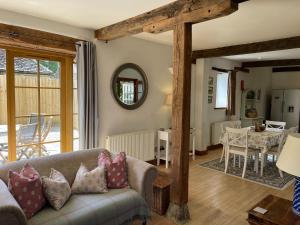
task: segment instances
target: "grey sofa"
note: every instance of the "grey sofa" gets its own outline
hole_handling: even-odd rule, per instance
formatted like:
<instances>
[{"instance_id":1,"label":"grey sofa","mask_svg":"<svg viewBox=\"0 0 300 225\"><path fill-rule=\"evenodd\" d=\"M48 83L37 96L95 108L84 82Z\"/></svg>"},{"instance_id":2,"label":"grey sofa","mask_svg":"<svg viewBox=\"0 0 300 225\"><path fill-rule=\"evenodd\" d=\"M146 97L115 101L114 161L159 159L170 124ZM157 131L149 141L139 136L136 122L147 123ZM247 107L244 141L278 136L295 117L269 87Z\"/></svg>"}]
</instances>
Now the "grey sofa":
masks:
<instances>
[{"instance_id":1,"label":"grey sofa","mask_svg":"<svg viewBox=\"0 0 300 225\"><path fill-rule=\"evenodd\" d=\"M0 225L109 225L130 224L133 219L140 219L144 224L150 213L150 209L152 201L152 184L157 174L156 168L149 164L131 157L127 157L128 173L128 178L131 189L119 189L109 190L109 192L104 194L95 194L73 195L62 209L57 211L47 205L29 220L26 220L25 215L18 204L9 191L7 186L8 176L8 170L20 170L27 161L39 172L41 176L48 176L52 167L63 173L68 181L72 185L77 171L82 161L90 170L97 166L97 159L99 152L104 150L98 150L88 150L62 154L9 163L5 165L0 166Z\"/></svg>"}]
</instances>

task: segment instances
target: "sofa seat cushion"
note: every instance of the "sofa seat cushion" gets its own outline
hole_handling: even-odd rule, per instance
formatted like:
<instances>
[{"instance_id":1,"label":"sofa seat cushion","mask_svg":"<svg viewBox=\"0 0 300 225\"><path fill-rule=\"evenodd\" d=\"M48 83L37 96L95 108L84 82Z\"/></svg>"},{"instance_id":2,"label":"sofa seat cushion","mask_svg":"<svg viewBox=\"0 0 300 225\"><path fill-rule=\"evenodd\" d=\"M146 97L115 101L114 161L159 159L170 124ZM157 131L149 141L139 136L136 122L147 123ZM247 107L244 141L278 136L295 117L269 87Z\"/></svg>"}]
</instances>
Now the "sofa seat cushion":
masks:
<instances>
[{"instance_id":1,"label":"sofa seat cushion","mask_svg":"<svg viewBox=\"0 0 300 225\"><path fill-rule=\"evenodd\" d=\"M72 195L70 199L63 208L58 211L55 210L49 206L45 208L34 216L28 222L29 225L105 225L116 225L128 223L130 219L138 218L143 219L148 218L150 214L148 207L144 199L135 191L131 189L113 189L104 194L88 194Z\"/></svg>"}]
</instances>

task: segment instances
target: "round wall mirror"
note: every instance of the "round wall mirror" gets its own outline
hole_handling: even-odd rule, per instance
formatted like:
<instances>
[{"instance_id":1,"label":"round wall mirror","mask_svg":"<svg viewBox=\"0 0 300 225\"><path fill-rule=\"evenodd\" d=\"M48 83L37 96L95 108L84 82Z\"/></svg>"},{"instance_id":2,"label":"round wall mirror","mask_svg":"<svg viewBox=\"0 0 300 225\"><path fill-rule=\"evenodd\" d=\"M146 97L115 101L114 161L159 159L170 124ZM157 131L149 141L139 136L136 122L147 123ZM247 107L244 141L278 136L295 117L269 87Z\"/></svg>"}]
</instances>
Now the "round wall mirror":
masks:
<instances>
[{"instance_id":1,"label":"round wall mirror","mask_svg":"<svg viewBox=\"0 0 300 225\"><path fill-rule=\"evenodd\" d=\"M115 99L119 105L126 109L131 110L135 109L142 105L146 98L148 90L148 84L145 72L137 65L132 63L126 63L117 68L113 75L112 79L111 88L113 95Z\"/></svg>"}]
</instances>

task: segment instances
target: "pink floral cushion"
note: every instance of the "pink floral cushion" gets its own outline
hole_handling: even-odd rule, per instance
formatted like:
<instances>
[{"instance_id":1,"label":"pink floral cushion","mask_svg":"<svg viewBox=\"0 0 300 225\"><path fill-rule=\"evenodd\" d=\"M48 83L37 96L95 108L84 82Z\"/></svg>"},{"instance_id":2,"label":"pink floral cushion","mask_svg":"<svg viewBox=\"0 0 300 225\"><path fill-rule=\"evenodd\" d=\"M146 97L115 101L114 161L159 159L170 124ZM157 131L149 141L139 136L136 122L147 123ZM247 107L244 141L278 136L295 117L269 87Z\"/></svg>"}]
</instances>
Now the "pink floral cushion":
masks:
<instances>
[{"instance_id":1,"label":"pink floral cushion","mask_svg":"<svg viewBox=\"0 0 300 225\"><path fill-rule=\"evenodd\" d=\"M43 207L46 203L45 198L43 194L42 185L39 174L35 169L28 164L26 164L23 168L20 173L15 172L13 171L9 171L9 175L8 186L10 191L23 210L28 220Z\"/></svg>"},{"instance_id":2,"label":"pink floral cushion","mask_svg":"<svg viewBox=\"0 0 300 225\"><path fill-rule=\"evenodd\" d=\"M112 159L111 157L108 153L102 152L99 154L98 161L98 166L104 166L106 169L106 173L107 187L116 189L119 188L123 188L128 187L128 182L126 164L126 154L123 152L121 152L114 157L116 158Z\"/></svg>"}]
</instances>

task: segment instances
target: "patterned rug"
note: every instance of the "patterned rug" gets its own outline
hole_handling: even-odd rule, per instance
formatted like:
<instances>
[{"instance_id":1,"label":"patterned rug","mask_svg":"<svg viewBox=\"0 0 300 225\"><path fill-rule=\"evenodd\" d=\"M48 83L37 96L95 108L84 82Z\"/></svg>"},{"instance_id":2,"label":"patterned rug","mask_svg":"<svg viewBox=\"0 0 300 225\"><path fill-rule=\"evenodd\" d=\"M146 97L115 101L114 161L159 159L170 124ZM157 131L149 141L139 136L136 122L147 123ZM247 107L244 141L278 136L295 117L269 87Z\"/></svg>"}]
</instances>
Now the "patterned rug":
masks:
<instances>
[{"instance_id":1,"label":"patterned rug","mask_svg":"<svg viewBox=\"0 0 300 225\"><path fill-rule=\"evenodd\" d=\"M268 161L264 169L264 174L262 178L259 173L254 172L254 161L249 159L247 166L246 173L244 179L253 182L260 184L280 190L283 190L291 184L293 184L294 176L288 174L283 172L283 178L281 178L279 174L278 169L275 162ZM225 168L225 164L224 159L220 164L220 158L199 164L202 167L208 168L214 170L224 172ZM238 157L236 157L236 165L237 166L233 167L233 157L229 162L227 174L237 177L242 178L243 163L243 159L241 159L241 168L238 167ZM259 169L260 172L260 166Z\"/></svg>"}]
</instances>

